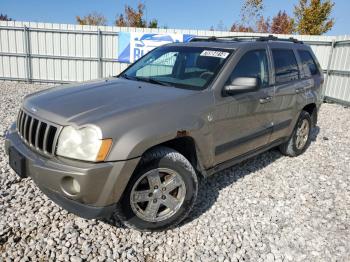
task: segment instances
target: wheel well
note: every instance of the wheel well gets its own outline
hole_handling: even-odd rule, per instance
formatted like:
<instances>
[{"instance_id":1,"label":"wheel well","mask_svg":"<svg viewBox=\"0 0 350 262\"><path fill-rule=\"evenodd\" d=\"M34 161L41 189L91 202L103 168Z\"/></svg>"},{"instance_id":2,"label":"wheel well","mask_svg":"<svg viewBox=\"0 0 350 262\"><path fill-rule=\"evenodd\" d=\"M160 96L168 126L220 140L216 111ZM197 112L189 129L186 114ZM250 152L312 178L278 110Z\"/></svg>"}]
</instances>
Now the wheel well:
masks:
<instances>
[{"instance_id":1,"label":"wheel well","mask_svg":"<svg viewBox=\"0 0 350 262\"><path fill-rule=\"evenodd\" d=\"M157 145L151 148L153 148L159 146L164 146L172 149L177 151L181 154L191 163L194 168L198 173L202 173L202 171L199 163L198 162L197 153L194 139L191 137L187 136L183 136L165 142ZM147 150L148 151L151 149Z\"/></svg>"},{"instance_id":2,"label":"wheel well","mask_svg":"<svg viewBox=\"0 0 350 262\"><path fill-rule=\"evenodd\" d=\"M185 136L187 137L180 137L166 142L161 145L166 146L173 149L177 151L185 157L192 165L198 172L199 170L197 155L195 143L193 138L191 137Z\"/></svg>"},{"instance_id":3,"label":"wheel well","mask_svg":"<svg viewBox=\"0 0 350 262\"><path fill-rule=\"evenodd\" d=\"M304 111L308 112L310 114L312 122L312 126L316 126L317 122L317 109L316 104L312 103L313 104L309 104L304 107L303 110Z\"/></svg>"}]
</instances>

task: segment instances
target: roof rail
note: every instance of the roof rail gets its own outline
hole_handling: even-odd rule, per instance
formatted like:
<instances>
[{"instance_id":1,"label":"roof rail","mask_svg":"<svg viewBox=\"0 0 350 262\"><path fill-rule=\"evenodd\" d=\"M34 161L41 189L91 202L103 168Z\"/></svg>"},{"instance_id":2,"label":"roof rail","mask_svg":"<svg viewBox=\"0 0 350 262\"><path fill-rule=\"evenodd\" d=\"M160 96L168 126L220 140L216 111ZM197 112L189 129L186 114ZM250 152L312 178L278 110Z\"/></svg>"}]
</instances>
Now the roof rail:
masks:
<instances>
[{"instance_id":1,"label":"roof rail","mask_svg":"<svg viewBox=\"0 0 350 262\"><path fill-rule=\"evenodd\" d=\"M299 40L292 37L288 38L279 38L275 36L271 35L267 35L269 36L263 36L258 38L257 40L260 41L278 41L291 42L296 43L303 44L303 42Z\"/></svg>"},{"instance_id":2,"label":"roof rail","mask_svg":"<svg viewBox=\"0 0 350 262\"><path fill-rule=\"evenodd\" d=\"M234 42L250 40L253 41L276 41L291 42L296 43L303 44L303 42L297 39L291 37L289 38L279 38L275 36L271 35L265 36L250 36L244 35L246 36L241 36L237 35L239 36L218 36L220 37L212 36L207 37L205 36L196 36L191 39L190 42L211 41L234 41Z\"/></svg>"},{"instance_id":3,"label":"roof rail","mask_svg":"<svg viewBox=\"0 0 350 262\"><path fill-rule=\"evenodd\" d=\"M227 41L239 41L251 39L251 40L255 40L258 38L260 38L260 36L195 36L189 41L191 42L208 41L220 41L218 40Z\"/></svg>"},{"instance_id":4,"label":"roof rail","mask_svg":"<svg viewBox=\"0 0 350 262\"><path fill-rule=\"evenodd\" d=\"M191 42L209 41L216 41L217 39L217 37L213 36L208 36L210 37L204 36L195 36L191 38L190 41Z\"/></svg>"}]
</instances>

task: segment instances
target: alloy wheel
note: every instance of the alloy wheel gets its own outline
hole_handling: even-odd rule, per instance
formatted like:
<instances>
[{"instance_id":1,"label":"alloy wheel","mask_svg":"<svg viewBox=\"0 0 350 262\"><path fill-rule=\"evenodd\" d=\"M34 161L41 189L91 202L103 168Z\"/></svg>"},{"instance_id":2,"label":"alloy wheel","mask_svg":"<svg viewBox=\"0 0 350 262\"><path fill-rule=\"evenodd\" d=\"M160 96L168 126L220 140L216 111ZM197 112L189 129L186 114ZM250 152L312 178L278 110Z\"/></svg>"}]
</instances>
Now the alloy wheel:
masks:
<instances>
[{"instance_id":1,"label":"alloy wheel","mask_svg":"<svg viewBox=\"0 0 350 262\"><path fill-rule=\"evenodd\" d=\"M308 120L304 118L301 124L298 128L296 134L296 146L299 150L303 149L307 142L309 137L310 125Z\"/></svg>"},{"instance_id":2,"label":"alloy wheel","mask_svg":"<svg viewBox=\"0 0 350 262\"><path fill-rule=\"evenodd\" d=\"M130 199L130 204L133 211L138 217L146 221L153 222L159 222L167 219L174 215L179 210L183 203L186 195L186 189L184 181L180 175L174 170L166 168L157 168L147 172L138 179L131 190Z\"/></svg>"}]
</instances>

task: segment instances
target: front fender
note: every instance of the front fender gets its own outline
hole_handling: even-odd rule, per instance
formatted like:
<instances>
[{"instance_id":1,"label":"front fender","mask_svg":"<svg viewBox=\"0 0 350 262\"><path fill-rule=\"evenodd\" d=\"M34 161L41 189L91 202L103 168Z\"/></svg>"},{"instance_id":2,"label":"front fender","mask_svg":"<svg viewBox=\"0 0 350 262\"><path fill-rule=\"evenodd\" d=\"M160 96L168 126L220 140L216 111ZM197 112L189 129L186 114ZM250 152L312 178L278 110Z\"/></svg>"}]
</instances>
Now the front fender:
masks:
<instances>
[{"instance_id":1,"label":"front fender","mask_svg":"<svg viewBox=\"0 0 350 262\"><path fill-rule=\"evenodd\" d=\"M213 145L210 122L208 117L212 112L214 104L211 92L200 92L182 99L162 104L158 107L157 105L132 112L128 112L113 119L106 119L97 126L104 126L103 133L105 137L113 138L113 146L106 160L109 161L117 161L135 158L142 156L145 151L155 146L174 139L184 134L193 138L195 142L197 151L203 161L203 167L211 166L213 159Z\"/></svg>"},{"instance_id":2,"label":"front fender","mask_svg":"<svg viewBox=\"0 0 350 262\"><path fill-rule=\"evenodd\" d=\"M150 122L141 126L138 126L126 132L121 136L117 138L109 155L108 160L112 161L129 159L141 156L145 151L154 146L176 138L184 132L186 132L186 135L190 136L199 144L206 141L202 139L208 132L206 123L203 119L186 116L186 119L175 119L170 116L166 122L163 118L163 121L160 120L156 123Z\"/></svg>"}]
</instances>

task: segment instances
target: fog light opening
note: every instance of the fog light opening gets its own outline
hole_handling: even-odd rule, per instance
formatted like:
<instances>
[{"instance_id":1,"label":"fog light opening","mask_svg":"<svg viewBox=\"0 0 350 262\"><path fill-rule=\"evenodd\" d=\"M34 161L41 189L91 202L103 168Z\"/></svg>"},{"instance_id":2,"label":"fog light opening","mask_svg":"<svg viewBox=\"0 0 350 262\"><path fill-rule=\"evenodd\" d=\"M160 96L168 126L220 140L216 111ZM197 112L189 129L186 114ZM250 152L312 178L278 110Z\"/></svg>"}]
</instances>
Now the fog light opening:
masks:
<instances>
[{"instance_id":1,"label":"fog light opening","mask_svg":"<svg viewBox=\"0 0 350 262\"><path fill-rule=\"evenodd\" d=\"M81 189L80 185L78 181L72 177L64 177L61 183L63 191L67 194L73 196L79 194Z\"/></svg>"}]
</instances>

